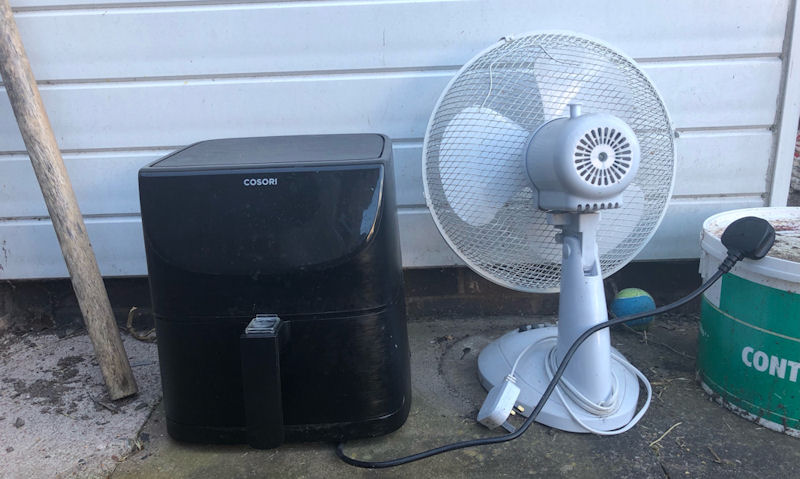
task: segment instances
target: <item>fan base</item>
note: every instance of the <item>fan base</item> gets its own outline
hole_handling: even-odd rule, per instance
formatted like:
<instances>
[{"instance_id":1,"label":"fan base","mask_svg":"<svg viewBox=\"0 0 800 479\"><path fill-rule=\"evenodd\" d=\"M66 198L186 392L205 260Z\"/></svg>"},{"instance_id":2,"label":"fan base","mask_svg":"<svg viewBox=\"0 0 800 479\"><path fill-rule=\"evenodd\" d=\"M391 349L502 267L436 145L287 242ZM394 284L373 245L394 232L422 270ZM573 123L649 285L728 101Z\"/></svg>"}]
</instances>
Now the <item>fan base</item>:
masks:
<instances>
[{"instance_id":1,"label":"fan base","mask_svg":"<svg viewBox=\"0 0 800 479\"><path fill-rule=\"evenodd\" d=\"M515 374L521 392L517 403L524 408L523 415L528 416L540 399L550 380L545 368L548 353L555 343L545 339L557 337L557 327L541 327L523 332L512 331L491 343L481 351L478 361L479 376L482 386L488 390L501 383L510 372L515 361L524 348L533 343L541 342L529 350L520 361ZM601 417L585 411L567 395L563 394L564 400L569 402L570 409L583 423L596 430L610 431L625 426L635 414L639 393L639 386L637 377L616 361L611 360L612 370L619 380L619 394L620 406L616 412L608 416ZM563 431L585 433L590 432L578 423L569 413L558 394L554 391L535 421ZM573 359L569 367L592 368L591 364L578 365ZM613 348L614 353L621 354Z\"/></svg>"}]
</instances>

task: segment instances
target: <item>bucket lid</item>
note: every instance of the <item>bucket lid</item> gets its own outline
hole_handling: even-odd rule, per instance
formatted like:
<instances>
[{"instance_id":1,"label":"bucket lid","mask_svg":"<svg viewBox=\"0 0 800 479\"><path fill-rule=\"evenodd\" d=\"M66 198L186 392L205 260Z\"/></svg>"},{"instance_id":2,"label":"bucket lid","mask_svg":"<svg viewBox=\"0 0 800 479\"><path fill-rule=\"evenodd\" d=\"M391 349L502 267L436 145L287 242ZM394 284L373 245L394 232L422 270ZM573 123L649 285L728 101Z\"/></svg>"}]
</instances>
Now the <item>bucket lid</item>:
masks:
<instances>
[{"instance_id":1,"label":"bucket lid","mask_svg":"<svg viewBox=\"0 0 800 479\"><path fill-rule=\"evenodd\" d=\"M727 252L721 242L721 236L728 225L737 219L748 216L760 217L768 221L776 231L776 239L772 248L766 257L761 260L756 261L745 259L741 264L750 270L768 277L773 277L800 284L800 207L764 207L734 210L720 213L709 217L703 224L703 231L701 243L704 250L721 259L725 257Z\"/></svg>"}]
</instances>

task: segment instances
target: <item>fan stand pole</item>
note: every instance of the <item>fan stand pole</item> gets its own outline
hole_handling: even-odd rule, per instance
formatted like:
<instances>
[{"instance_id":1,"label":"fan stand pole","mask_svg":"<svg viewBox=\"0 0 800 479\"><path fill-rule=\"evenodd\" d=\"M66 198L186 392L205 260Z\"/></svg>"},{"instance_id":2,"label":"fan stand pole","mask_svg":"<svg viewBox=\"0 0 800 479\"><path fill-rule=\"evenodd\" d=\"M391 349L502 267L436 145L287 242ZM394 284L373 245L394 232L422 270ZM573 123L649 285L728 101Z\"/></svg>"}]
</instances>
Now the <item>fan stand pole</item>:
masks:
<instances>
[{"instance_id":1,"label":"fan stand pole","mask_svg":"<svg viewBox=\"0 0 800 479\"><path fill-rule=\"evenodd\" d=\"M491 343L481 351L478 361L479 377L483 386L488 390L504 381L515 361L520 358L516 373L516 384L521 390L518 401L524 408L523 414L527 415L539 401L552 376L548 369L555 370L574 340L593 325L607 321L607 313L596 238L600 213L562 213L549 215L549 223L562 231L555 236L561 242L563 254L561 292L559 303L559 319L557 327L542 325L512 331ZM635 415L639 392L638 378L616 361L612 361L612 354L621 355L610 346L610 332L606 328L592 335L577 350L565 372L556 394L550 397L536 420L551 427L572 432L590 432L585 425L597 431L612 431L626 426ZM580 405L577 397L566 392L565 381L582 397Z\"/></svg>"},{"instance_id":2,"label":"fan stand pole","mask_svg":"<svg viewBox=\"0 0 800 479\"><path fill-rule=\"evenodd\" d=\"M0 0L0 73L32 164L41 188L72 282L110 397L115 400L137 393L137 386L115 322L111 307L74 193L27 57L24 50L8 0Z\"/></svg>"},{"instance_id":3,"label":"fan stand pole","mask_svg":"<svg viewBox=\"0 0 800 479\"><path fill-rule=\"evenodd\" d=\"M600 217L599 213L563 213L549 215L549 222L563 231L558 236L563 245L562 279L560 288L557 355L559 365L572 343L585 331L591 327L608 320L603 283L596 240L596 232ZM612 382L610 350L610 334L607 328L594 334L581 345L564 373L564 378L586 397L595 402L602 402L609 397Z\"/></svg>"}]
</instances>

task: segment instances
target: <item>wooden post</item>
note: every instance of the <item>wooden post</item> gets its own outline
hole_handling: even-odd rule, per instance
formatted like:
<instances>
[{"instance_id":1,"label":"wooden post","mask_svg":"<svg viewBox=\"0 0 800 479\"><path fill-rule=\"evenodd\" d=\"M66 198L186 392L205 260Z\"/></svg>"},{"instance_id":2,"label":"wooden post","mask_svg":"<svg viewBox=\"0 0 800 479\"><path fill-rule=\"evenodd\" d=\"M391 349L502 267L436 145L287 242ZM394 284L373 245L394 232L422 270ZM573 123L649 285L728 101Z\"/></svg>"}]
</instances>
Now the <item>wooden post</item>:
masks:
<instances>
[{"instance_id":1,"label":"wooden post","mask_svg":"<svg viewBox=\"0 0 800 479\"><path fill-rule=\"evenodd\" d=\"M113 314L107 294L63 160L41 99L37 85L24 50L8 0L0 0L0 72L42 192L72 280L72 284L110 396L114 400L137 393L137 387Z\"/></svg>"}]
</instances>

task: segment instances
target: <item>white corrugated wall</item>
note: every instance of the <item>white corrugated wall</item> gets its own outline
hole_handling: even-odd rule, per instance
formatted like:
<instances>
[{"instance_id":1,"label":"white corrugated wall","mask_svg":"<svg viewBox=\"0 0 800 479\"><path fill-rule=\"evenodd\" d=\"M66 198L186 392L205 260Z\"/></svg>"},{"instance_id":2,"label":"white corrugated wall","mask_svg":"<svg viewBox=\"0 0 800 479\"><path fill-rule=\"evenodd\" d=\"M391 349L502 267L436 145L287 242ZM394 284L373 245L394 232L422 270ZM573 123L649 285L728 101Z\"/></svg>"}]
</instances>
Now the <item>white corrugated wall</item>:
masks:
<instances>
[{"instance_id":1,"label":"white corrugated wall","mask_svg":"<svg viewBox=\"0 0 800 479\"><path fill-rule=\"evenodd\" d=\"M187 0L12 0L16 18L78 197L104 276L146 274L140 227L136 173L140 166L182 145L210 138L312 133L383 132L394 138L404 261L408 267L458 264L439 236L423 203L419 152L427 121L438 95L458 68L476 53L505 35L541 29L570 29L603 39L636 58L661 90L678 130L679 165L674 197L663 225L640 259L697 257L700 221L712 213L732 208L784 204L788 189L800 93L795 58L790 55L794 0L641 2L637 0L487 0L263 1ZM0 279L63 277L67 272L5 94L0 95Z\"/></svg>"}]
</instances>

